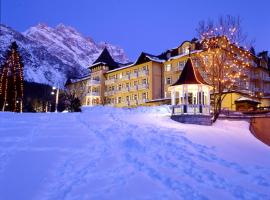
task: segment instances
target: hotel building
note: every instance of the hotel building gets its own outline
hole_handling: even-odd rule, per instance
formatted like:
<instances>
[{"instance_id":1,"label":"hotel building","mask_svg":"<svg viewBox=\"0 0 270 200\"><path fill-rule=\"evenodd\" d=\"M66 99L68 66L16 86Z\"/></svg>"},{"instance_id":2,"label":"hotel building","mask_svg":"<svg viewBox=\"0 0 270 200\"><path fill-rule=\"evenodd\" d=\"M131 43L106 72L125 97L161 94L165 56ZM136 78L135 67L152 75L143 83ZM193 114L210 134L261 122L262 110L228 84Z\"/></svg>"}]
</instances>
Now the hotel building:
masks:
<instances>
[{"instance_id":1,"label":"hotel building","mask_svg":"<svg viewBox=\"0 0 270 200\"><path fill-rule=\"evenodd\" d=\"M211 64L211 59L210 55L211 48L205 46L203 41L194 40L190 41L185 41L177 47L166 51L158 55L153 55L143 52L134 63L124 64L115 62L106 48L103 51L98 58L89 68L89 75L81 78L68 80L66 85L68 90L76 95L81 101L82 105L94 106L95 105L107 105L117 107L127 107L146 106L166 104L171 104L171 93L169 89L179 78L188 58L190 58L195 68L199 70L203 78L207 81L209 78L203 69L203 65ZM229 110L250 110L256 107L270 107L270 86L269 65L267 52L262 52L256 56L250 52L231 43L229 46L237 65L245 64L245 74L242 74L239 82L233 90L224 91L224 99L222 103L222 108ZM215 38L218 39L227 41L225 37ZM176 104L180 101L176 99Z\"/></svg>"}]
</instances>

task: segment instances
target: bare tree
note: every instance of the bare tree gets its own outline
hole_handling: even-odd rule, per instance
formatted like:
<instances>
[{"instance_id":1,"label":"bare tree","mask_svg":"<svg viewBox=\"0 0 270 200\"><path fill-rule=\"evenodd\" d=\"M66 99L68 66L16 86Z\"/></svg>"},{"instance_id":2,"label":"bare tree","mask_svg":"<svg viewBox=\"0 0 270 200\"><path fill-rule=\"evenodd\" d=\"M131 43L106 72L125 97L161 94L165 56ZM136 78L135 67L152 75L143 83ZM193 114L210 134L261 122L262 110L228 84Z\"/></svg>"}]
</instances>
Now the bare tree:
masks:
<instances>
[{"instance_id":1,"label":"bare tree","mask_svg":"<svg viewBox=\"0 0 270 200\"><path fill-rule=\"evenodd\" d=\"M221 105L227 93L240 89L241 81L246 81L248 72L249 60L251 55L250 52L239 46L240 43L246 42L247 36L243 32L241 26L241 21L239 17L228 16L224 17L220 17L216 23L210 20L206 23L205 21L200 22L198 27L196 30L200 36L202 45L205 52L200 55L201 66L202 72L205 76L208 82L213 86L212 97L212 101L214 116L214 121L216 121L221 111Z\"/></svg>"},{"instance_id":2,"label":"bare tree","mask_svg":"<svg viewBox=\"0 0 270 200\"><path fill-rule=\"evenodd\" d=\"M207 21L200 21L196 30L198 37L202 40L213 37L222 36L226 36L229 40L231 42L237 44L235 45L240 45L246 48L251 48L251 46L254 46L255 40L248 40L248 34L243 31L242 24L242 20L239 16L235 16L227 15L225 16L221 16L215 21L211 19Z\"/></svg>"}]
</instances>

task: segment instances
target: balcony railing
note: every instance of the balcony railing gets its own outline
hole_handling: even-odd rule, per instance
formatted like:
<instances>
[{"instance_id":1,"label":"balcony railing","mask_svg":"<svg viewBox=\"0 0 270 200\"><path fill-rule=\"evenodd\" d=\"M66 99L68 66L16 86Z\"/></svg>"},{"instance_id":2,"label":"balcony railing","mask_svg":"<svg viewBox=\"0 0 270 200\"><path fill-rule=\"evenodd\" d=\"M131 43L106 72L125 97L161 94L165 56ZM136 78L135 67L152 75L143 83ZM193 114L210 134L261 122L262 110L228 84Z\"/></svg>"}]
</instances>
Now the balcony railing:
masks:
<instances>
[{"instance_id":1,"label":"balcony railing","mask_svg":"<svg viewBox=\"0 0 270 200\"><path fill-rule=\"evenodd\" d=\"M147 76L149 74L148 70L140 70L138 74L139 77Z\"/></svg>"},{"instance_id":2,"label":"balcony railing","mask_svg":"<svg viewBox=\"0 0 270 200\"><path fill-rule=\"evenodd\" d=\"M139 106L141 104L144 104L146 101L146 99L139 99L138 102Z\"/></svg>"},{"instance_id":3,"label":"balcony railing","mask_svg":"<svg viewBox=\"0 0 270 200\"><path fill-rule=\"evenodd\" d=\"M87 96L100 96L100 93L95 91L91 91L93 92L89 92L88 91Z\"/></svg>"},{"instance_id":4,"label":"balcony railing","mask_svg":"<svg viewBox=\"0 0 270 200\"><path fill-rule=\"evenodd\" d=\"M110 96L115 94L117 92L115 91L107 91L103 94L105 94L105 96Z\"/></svg>"},{"instance_id":5,"label":"balcony railing","mask_svg":"<svg viewBox=\"0 0 270 200\"><path fill-rule=\"evenodd\" d=\"M266 82L270 82L270 77L264 77L263 81L264 80Z\"/></svg>"},{"instance_id":6,"label":"balcony railing","mask_svg":"<svg viewBox=\"0 0 270 200\"><path fill-rule=\"evenodd\" d=\"M149 85L147 84L140 84L142 85L138 85L138 90L147 89L149 88Z\"/></svg>"},{"instance_id":7,"label":"balcony railing","mask_svg":"<svg viewBox=\"0 0 270 200\"><path fill-rule=\"evenodd\" d=\"M88 80L87 83L88 86L100 85L100 80L98 80L90 79L92 80Z\"/></svg>"},{"instance_id":8,"label":"balcony railing","mask_svg":"<svg viewBox=\"0 0 270 200\"><path fill-rule=\"evenodd\" d=\"M105 81L105 84L111 84L116 82L115 79L109 79Z\"/></svg>"},{"instance_id":9,"label":"balcony railing","mask_svg":"<svg viewBox=\"0 0 270 200\"><path fill-rule=\"evenodd\" d=\"M121 90L121 92L128 92L130 89L130 87L123 87Z\"/></svg>"},{"instance_id":10,"label":"balcony railing","mask_svg":"<svg viewBox=\"0 0 270 200\"><path fill-rule=\"evenodd\" d=\"M260 92L262 90L259 88L254 88L255 93L256 92Z\"/></svg>"},{"instance_id":11,"label":"balcony railing","mask_svg":"<svg viewBox=\"0 0 270 200\"><path fill-rule=\"evenodd\" d=\"M129 80L130 78L130 76L128 75L124 75L126 76L122 76L121 80L126 81L124 80Z\"/></svg>"},{"instance_id":12,"label":"balcony railing","mask_svg":"<svg viewBox=\"0 0 270 200\"><path fill-rule=\"evenodd\" d=\"M135 86L131 86L129 89L129 91L135 91L139 88L138 87L136 84Z\"/></svg>"},{"instance_id":13,"label":"balcony railing","mask_svg":"<svg viewBox=\"0 0 270 200\"><path fill-rule=\"evenodd\" d=\"M137 78L138 78L138 73L131 73L130 75L130 79Z\"/></svg>"}]
</instances>

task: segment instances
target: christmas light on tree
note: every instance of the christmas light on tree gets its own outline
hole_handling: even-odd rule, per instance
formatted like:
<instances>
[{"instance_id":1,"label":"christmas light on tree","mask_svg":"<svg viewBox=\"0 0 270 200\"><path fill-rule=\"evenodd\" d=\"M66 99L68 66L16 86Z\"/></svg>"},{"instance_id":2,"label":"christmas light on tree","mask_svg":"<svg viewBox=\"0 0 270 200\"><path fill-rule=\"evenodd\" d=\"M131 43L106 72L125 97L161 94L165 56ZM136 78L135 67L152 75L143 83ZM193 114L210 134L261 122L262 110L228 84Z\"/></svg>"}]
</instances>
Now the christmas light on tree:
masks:
<instances>
[{"instance_id":1,"label":"christmas light on tree","mask_svg":"<svg viewBox=\"0 0 270 200\"><path fill-rule=\"evenodd\" d=\"M23 92L23 66L16 42L13 42L7 52L6 55L4 62L0 69L0 105L2 109L2 111L22 112Z\"/></svg>"}]
</instances>

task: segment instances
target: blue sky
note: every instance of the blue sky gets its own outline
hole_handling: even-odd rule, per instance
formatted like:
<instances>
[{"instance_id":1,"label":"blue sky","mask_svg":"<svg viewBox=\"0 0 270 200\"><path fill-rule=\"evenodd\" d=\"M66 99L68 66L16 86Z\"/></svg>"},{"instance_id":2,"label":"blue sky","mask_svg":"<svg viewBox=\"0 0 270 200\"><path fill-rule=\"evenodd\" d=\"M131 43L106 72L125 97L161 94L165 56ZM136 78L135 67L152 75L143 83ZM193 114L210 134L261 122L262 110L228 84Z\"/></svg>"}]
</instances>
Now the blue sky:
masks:
<instances>
[{"instance_id":1,"label":"blue sky","mask_svg":"<svg viewBox=\"0 0 270 200\"><path fill-rule=\"evenodd\" d=\"M87 36L91 36L95 41L106 41L121 46L133 61L142 50L151 53L156 54L178 45L184 40L189 40L196 36L195 28L200 20L215 19L222 15L228 14L241 17L243 21L243 29L247 32L250 39L255 39L256 51L269 50L270 44L270 0L247 1L241 0L223 0L219 1L209 0L197 0L191 1L185 0L139 0L135 1L129 0L99 0L95 1L91 0L1 0L1 23L8 25L19 31L23 31L39 22L54 26L61 23L75 27L78 31Z\"/></svg>"}]
</instances>

